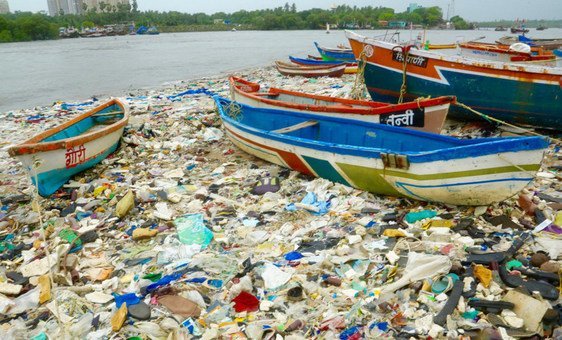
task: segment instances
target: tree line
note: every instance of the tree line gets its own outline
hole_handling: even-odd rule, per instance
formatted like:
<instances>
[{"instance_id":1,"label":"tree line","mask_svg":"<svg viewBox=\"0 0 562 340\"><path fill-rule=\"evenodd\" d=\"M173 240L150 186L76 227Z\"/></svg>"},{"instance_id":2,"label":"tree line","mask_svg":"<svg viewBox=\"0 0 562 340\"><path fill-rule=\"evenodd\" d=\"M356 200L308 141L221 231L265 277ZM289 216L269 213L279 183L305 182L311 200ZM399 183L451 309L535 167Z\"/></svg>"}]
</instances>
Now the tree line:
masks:
<instances>
[{"instance_id":1,"label":"tree line","mask_svg":"<svg viewBox=\"0 0 562 340\"><path fill-rule=\"evenodd\" d=\"M134 22L138 26L157 26L160 31L181 31L206 30L214 28L225 29L220 26L239 25L244 29L265 30L285 30L324 29L328 22L332 27L347 28L381 28L386 21L404 21L426 27L434 27L444 23L442 10L438 7L419 8L411 12L396 13L393 8L367 6L363 7L341 5L329 10L313 9L298 11L296 5L287 3L283 6L271 9L248 11L242 10L229 14L222 12L212 14L198 13L183 13L175 11L162 12L154 11L139 11L136 1L132 0L132 5L124 4L110 7L101 1L99 8L82 8L82 14L74 15L63 14L51 17L44 13L36 14L20 12L0 16L0 42L57 39L59 27L85 27ZM467 24L459 17L455 17L460 25Z\"/></svg>"}]
</instances>

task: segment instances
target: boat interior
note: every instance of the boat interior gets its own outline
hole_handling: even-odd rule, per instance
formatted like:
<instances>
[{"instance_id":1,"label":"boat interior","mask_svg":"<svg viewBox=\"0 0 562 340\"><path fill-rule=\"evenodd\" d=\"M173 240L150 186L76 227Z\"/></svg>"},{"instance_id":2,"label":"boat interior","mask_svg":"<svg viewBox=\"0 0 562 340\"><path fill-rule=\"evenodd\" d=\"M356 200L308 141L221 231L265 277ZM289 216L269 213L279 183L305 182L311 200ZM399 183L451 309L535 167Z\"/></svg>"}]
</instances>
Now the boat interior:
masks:
<instances>
[{"instance_id":1,"label":"boat interior","mask_svg":"<svg viewBox=\"0 0 562 340\"><path fill-rule=\"evenodd\" d=\"M85 116L81 119L65 127L61 130L43 139L42 142L52 142L74 137L100 129L109 124L112 124L124 118L124 108L116 103L93 113Z\"/></svg>"}]
</instances>

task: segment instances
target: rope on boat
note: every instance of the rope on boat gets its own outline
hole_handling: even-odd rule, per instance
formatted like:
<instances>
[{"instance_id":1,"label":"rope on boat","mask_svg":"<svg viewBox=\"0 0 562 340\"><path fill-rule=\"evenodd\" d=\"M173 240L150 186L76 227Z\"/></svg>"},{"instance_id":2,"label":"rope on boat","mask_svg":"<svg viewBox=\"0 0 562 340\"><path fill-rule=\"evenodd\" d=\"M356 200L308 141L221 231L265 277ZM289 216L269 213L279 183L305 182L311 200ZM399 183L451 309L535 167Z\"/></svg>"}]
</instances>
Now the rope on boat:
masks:
<instances>
[{"instance_id":1,"label":"rope on boat","mask_svg":"<svg viewBox=\"0 0 562 340\"><path fill-rule=\"evenodd\" d=\"M457 101L456 105L465 109L481 117L488 121L491 121L514 128L526 133L542 137L546 137L558 144L562 144L562 140L557 138L546 136L526 128L521 127L496 118L487 115L472 108L467 105ZM407 91L407 71L406 67L408 54L411 46L398 46L394 48L400 49L403 54L403 81L400 90L400 95L398 103L403 103L403 96ZM427 99L423 97L418 97L416 100L419 108L421 99Z\"/></svg>"},{"instance_id":2,"label":"rope on boat","mask_svg":"<svg viewBox=\"0 0 562 340\"><path fill-rule=\"evenodd\" d=\"M409 45L405 46L397 46L392 50L397 49L401 50L402 55L403 59L402 64L403 62L403 75L402 84L400 89L400 93L398 103L399 104L403 103L404 97L407 91L407 61L410 49L411 49L412 45Z\"/></svg>"},{"instance_id":3,"label":"rope on boat","mask_svg":"<svg viewBox=\"0 0 562 340\"><path fill-rule=\"evenodd\" d=\"M548 136L536 132L529 129L518 126L504 121L487 115L474 109L463 103L457 102L456 105L465 109L489 121L493 121L499 124L505 125L522 131L529 134L538 136L542 137L546 137ZM552 137L548 137L551 140L559 144L562 144L562 140Z\"/></svg>"},{"instance_id":4,"label":"rope on boat","mask_svg":"<svg viewBox=\"0 0 562 340\"><path fill-rule=\"evenodd\" d=\"M351 91L351 98L355 100L364 99L365 95L364 86L365 85L364 78L364 72L366 64L366 56L365 51L362 51L358 59L358 68L355 79L353 87Z\"/></svg>"}]
</instances>

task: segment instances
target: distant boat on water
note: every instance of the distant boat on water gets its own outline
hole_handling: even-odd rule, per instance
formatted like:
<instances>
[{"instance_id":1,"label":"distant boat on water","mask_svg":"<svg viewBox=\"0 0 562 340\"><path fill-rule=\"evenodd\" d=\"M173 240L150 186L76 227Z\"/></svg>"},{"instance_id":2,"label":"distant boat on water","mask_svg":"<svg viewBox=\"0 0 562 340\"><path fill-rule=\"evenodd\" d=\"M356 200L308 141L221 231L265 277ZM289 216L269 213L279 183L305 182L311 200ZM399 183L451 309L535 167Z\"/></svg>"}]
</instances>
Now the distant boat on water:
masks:
<instances>
[{"instance_id":1,"label":"distant boat on water","mask_svg":"<svg viewBox=\"0 0 562 340\"><path fill-rule=\"evenodd\" d=\"M495 31L507 31L507 28L506 28L502 26L497 26L495 29Z\"/></svg>"},{"instance_id":2,"label":"distant boat on water","mask_svg":"<svg viewBox=\"0 0 562 340\"><path fill-rule=\"evenodd\" d=\"M540 25L535 29L538 31L546 30L548 27Z\"/></svg>"}]
</instances>

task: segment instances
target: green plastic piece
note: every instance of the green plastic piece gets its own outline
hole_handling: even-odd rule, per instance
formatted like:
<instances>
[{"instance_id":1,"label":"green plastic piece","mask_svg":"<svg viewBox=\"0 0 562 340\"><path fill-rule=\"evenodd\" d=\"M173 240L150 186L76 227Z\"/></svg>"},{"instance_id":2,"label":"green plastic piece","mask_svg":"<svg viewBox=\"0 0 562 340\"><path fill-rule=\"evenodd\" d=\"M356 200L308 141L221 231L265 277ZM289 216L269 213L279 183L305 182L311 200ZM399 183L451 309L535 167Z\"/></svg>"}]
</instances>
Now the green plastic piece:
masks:
<instances>
[{"instance_id":1,"label":"green plastic piece","mask_svg":"<svg viewBox=\"0 0 562 340\"><path fill-rule=\"evenodd\" d=\"M520 261L516 260L511 260L506 264L506 268L508 271L515 267L522 267L523 265Z\"/></svg>"},{"instance_id":2,"label":"green plastic piece","mask_svg":"<svg viewBox=\"0 0 562 340\"><path fill-rule=\"evenodd\" d=\"M72 243L75 239L77 240L73 243L77 246L78 246L82 245L82 241L79 238L74 231L73 231L69 229L62 229L58 236L65 240L69 243Z\"/></svg>"}]
</instances>

